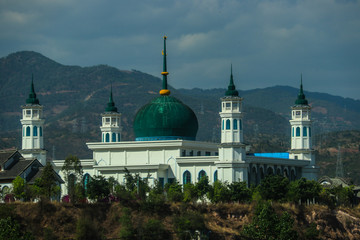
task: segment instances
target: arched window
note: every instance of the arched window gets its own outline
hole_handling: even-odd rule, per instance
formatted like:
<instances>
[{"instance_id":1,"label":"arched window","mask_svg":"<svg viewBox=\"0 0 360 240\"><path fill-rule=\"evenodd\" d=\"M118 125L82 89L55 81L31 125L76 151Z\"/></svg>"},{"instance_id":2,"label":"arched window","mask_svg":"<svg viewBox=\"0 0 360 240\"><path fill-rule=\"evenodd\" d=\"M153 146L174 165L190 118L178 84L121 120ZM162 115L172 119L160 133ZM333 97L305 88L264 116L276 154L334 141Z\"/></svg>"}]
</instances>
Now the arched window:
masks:
<instances>
[{"instance_id":1,"label":"arched window","mask_svg":"<svg viewBox=\"0 0 360 240\"><path fill-rule=\"evenodd\" d=\"M217 169L214 173L214 182L218 180L218 172Z\"/></svg>"},{"instance_id":2,"label":"arched window","mask_svg":"<svg viewBox=\"0 0 360 240\"><path fill-rule=\"evenodd\" d=\"M300 127L297 127L296 130L296 135L297 137L300 136Z\"/></svg>"},{"instance_id":3,"label":"arched window","mask_svg":"<svg viewBox=\"0 0 360 240\"><path fill-rule=\"evenodd\" d=\"M307 135L307 128L305 127L303 127L303 136L306 137Z\"/></svg>"},{"instance_id":4,"label":"arched window","mask_svg":"<svg viewBox=\"0 0 360 240\"><path fill-rule=\"evenodd\" d=\"M237 119L234 119L233 122L233 129L236 130L238 129L238 123Z\"/></svg>"},{"instance_id":5,"label":"arched window","mask_svg":"<svg viewBox=\"0 0 360 240\"><path fill-rule=\"evenodd\" d=\"M274 173L274 172L272 167L268 167L267 171L267 175L273 175Z\"/></svg>"},{"instance_id":6,"label":"arched window","mask_svg":"<svg viewBox=\"0 0 360 240\"><path fill-rule=\"evenodd\" d=\"M292 137L294 137L294 127L292 127Z\"/></svg>"},{"instance_id":7,"label":"arched window","mask_svg":"<svg viewBox=\"0 0 360 240\"><path fill-rule=\"evenodd\" d=\"M34 126L33 129L33 136L38 136L37 126Z\"/></svg>"},{"instance_id":8,"label":"arched window","mask_svg":"<svg viewBox=\"0 0 360 240\"><path fill-rule=\"evenodd\" d=\"M239 129L242 130L242 120L240 118L239 123Z\"/></svg>"},{"instance_id":9,"label":"arched window","mask_svg":"<svg viewBox=\"0 0 360 240\"><path fill-rule=\"evenodd\" d=\"M116 133L112 133L112 142L116 142Z\"/></svg>"},{"instance_id":10,"label":"arched window","mask_svg":"<svg viewBox=\"0 0 360 240\"><path fill-rule=\"evenodd\" d=\"M224 130L224 120L222 120L222 130Z\"/></svg>"},{"instance_id":11,"label":"arched window","mask_svg":"<svg viewBox=\"0 0 360 240\"><path fill-rule=\"evenodd\" d=\"M25 136L25 127L23 127L22 131L22 135Z\"/></svg>"},{"instance_id":12,"label":"arched window","mask_svg":"<svg viewBox=\"0 0 360 240\"><path fill-rule=\"evenodd\" d=\"M7 194L10 193L10 188L8 186L4 186L2 189L2 193L5 198L6 193Z\"/></svg>"},{"instance_id":13,"label":"arched window","mask_svg":"<svg viewBox=\"0 0 360 240\"><path fill-rule=\"evenodd\" d=\"M203 170L201 170L198 175L198 180L199 180L204 177L206 176L206 172Z\"/></svg>"},{"instance_id":14,"label":"arched window","mask_svg":"<svg viewBox=\"0 0 360 240\"><path fill-rule=\"evenodd\" d=\"M189 171L185 171L183 174L183 184L191 183L191 175Z\"/></svg>"},{"instance_id":15,"label":"arched window","mask_svg":"<svg viewBox=\"0 0 360 240\"><path fill-rule=\"evenodd\" d=\"M30 136L30 127L28 127L30 126L26 127L26 136Z\"/></svg>"},{"instance_id":16,"label":"arched window","mask_svg":"<svg viewBox=\"0 0 360 240\"><path fill-rule=\"evenodd\" d=\"M90 181L90 175L87 173L86 173L83 178L83 185L86 192L87 189L87 185Z\"/></svg>"},{"instance_id":17,"label":"arched window","mask_svg":"<svg viewBox=\"0 0 360 240\"><path fill-rule=\"evenodd\" d=\"M42 132L42 127L39 127L40 135L41 137L43 133Z\"/></svg>"},{"instance_id":18,"label":"arched window","mask_svg":"<svg viewBox=\"0 0 360 240\"><path fill-rule=\"evenodd\" d=\"M296 173L294 169L292 169L290 173L290 181L295 181L296 179Z\"/></svg>"},{"instance_id":19,"label":"arched window","mask_svg":"<svg viewBox=\"0 0 360 240\"><path fill-rule=\"evenodd\" d=\"M106 133L105 137L106 136L105 138L107 139L105 139L107 143L108 142L110 141L110 137L109 133Z\"/></svg>"},{"instance_id":20,"label":"arched window","mask_svg":"<svg viewBox=\"0 0 360 240\"><path fill-rule=\"evenodd\" d=\"M118 142L122 141L121 140L120 137L120 133L118 133Z\"/></svg>"},{"instance_id":21,"label":"arched window","mask_svg":"<svg viewBox=\"0 0 360 240\"><path fill-rule=\"evenodd\" d=\"M226 120L226 130L229 130L230 128L230 120L228 120L230 119Z\"/></svg>"},{"instance_id":22,"label":"arched window","mask_svg":"<svg viewBox=\"0 0 360 240\"><path fill-rule=\"evenodd\" d=\"M311 128L309 126L309 137L311 137Z\"/></svg>"}]
</instances>

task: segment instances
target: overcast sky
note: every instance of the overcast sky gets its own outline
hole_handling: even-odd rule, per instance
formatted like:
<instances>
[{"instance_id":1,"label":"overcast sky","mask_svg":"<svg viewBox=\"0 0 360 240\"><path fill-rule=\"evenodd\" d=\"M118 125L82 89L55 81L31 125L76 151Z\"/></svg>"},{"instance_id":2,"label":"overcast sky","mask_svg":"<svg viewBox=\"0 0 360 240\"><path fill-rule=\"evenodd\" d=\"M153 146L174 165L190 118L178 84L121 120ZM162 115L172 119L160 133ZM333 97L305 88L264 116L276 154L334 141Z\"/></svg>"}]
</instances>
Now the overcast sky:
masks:
<instances>
[{"instance_id":1,"label":"overcast sky","mask_svg":"<svg viewBox=\"0 0 360 240\"><path fill-rule=\"evenodd\" d=\"M134 69L161 77L162 65L163 34L168 36L167 46L168 58L169 84L177 88L222 88L227 86L232 62L236 88L244 90L280 85L299 87L301 72L305 90L328 93L360 100L360 1L346 0L306 0L302 1L290 0L286 1L268 0L238 0L132 0L0 0L0 58L21 50L30 50L38 52L62 64L69 65L89 66L105 64L124 70Z\"/></svg>"}]
</instances>

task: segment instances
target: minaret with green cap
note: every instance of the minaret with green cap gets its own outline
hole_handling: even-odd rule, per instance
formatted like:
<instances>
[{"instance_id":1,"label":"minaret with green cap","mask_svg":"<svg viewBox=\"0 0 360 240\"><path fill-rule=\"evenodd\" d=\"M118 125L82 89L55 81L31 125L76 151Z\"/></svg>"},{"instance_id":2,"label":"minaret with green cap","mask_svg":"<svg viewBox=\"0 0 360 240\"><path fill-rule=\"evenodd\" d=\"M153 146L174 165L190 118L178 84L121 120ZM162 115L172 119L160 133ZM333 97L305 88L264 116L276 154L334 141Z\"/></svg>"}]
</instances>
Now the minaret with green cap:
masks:
<instances>
[{"instance_id":1,"label":"minaret with green cap","mask_svg":"<svg viewBox=\"0 0 360 240\"><path fill-rule=\"evenodd\" d=\"M109 102L108 102L104 112L105 113L101 114L102 118L102 125L100 126L101 132L101 141L105 143L121 142L121 133L122 129L121 124L121 115L118 111L113 100L113 95L112 86L111 84L110 91Z\"/></svg>"},{"instance_id":2,"label":"minaret with green cap","mask_svg":"<svg viewBox=\"0 0 360 240\"><path fill-rule=\"evenodd\" d=\"M26 104L39 104L39 100L38 100L34 89L33 76L32 74L32 79L31 84L30 91L28 99L26 99Z\"/></svg>"},{"instance_id":3,"label":"minaret with green cap","mask_svg":"<svg viewBox=\"0 0 360 240\"><path fill-rule=\"evenodd\" d=\"M30 92L25 105L21 106L22 110L22 119L20 120L22 125L22 148L20 151L23 156L27 159L38 159L43 165L46 164L46 151L44 148L43 130L45 121L43 118L43 106L40 104L35 92L34 82L34 78L32 74L32 76L30 88Z\"/></svg>"},{"instance_id":4,"label":"minaret with green cap","mask_svg":"<svg viewBox=\"0 0 360 240\"><path fill-rule=\"evenodd\" d=\"M222 126L221 124L221 142L224 143L236 142L239 143L243 142L242 125L242 98L238 96L240 95L236 89L234 82L233 75L232 66L231 64L230 80L227 91L226 90L225 95L221 100L221 110L220 114Z\"/></svg>"},{"instance_id":5,"label":"minaret with green cap","mask_svg":"<svg viewBox=\"0 0 360 240\"><path fill-rule=\"evenodd\" d=\"M304 160L310 161L309 167L304 168L302 175L303 176L311 180L315 180L316 178L317 169L315 165L315 158L314 151L312 147L312 128L311 111L311 107L305 97L303 90L302 73L301 75L300 88L299 93L294 105L291 108L291 120L289 121L291 126L291 148L289 151L289 159Z\"/></svg>"},{"instance_id":6,"label":"minaret with green cap","mask_svg":"<svg viewBox=\"0 0 360 240\"><path fill-rule=\"evenodd\" d=\"M230 82L228 88L228 89L225 94L225 96L238 96L239 94L235 87L233 79L232 64L231 65L231 69Z\"/></svg>"},{"instance_id":7,"label":"minaret with green cap","mask_svg":"<svg viewBox=\"0 0 360 240\"><path fill-rule=\"evenodd\" d=\"M226 181L232 183L240 180L245 182L248 178L248 163L246 163L246 147L243 141L243 126L242 99L237 91L234 83L233 70L231 64L230 75L230 81L224 97L221 98L221 110L220 114L221 122L221 143L219 147L219 162L217 163L218 175L218 179L224 182Z\"/></svg>"},{"instance_id":8,"label":"minaret with green cap","mask_svg":"<svg viewBox=\"0 0 360 240\"><path fill-rule=\"evenodd\" d=\"M297 98L295 102L295 105L308 105L308 101L306 100L305 95L303 91L302 77L302 73L301 75L301 79L300 90Z\"/></svg>"},{"instance_id":9,"label":"minaret with green cap","mask_svg":"<svg viewBox=\"0 0 360 240\"><path fill-rule=\"evenodd\" d=\"M111 86L109 101L107 104L107 107L105 109L106 112L117 112L117 107L116 109L115 104L113 100L112 85Z\"/></svg>"}]
</instances>

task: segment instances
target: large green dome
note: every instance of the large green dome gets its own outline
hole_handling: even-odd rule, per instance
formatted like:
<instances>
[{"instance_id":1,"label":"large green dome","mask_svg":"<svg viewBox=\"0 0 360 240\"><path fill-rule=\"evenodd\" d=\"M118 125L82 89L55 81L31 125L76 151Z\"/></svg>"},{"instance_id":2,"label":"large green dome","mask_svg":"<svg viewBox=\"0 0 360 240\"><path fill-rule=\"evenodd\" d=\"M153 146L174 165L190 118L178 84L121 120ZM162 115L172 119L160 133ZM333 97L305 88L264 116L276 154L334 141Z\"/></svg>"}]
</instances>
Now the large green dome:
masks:
<instances>
[{"instance_id":1,"label":"large green dome","mask_svg":"<svg viewBox=\"0 0 360 240\"><path fill-rule=\"evenodd\" d=\"M134 129L136 140L137 141L173 140L179 139L188 140L195 140L198 128L198 122L195 113L186 105L174 97L167 95L162 95L155 98L149 103L141 108L137 113L134 120Z\"/></svg>"}]
</instances>

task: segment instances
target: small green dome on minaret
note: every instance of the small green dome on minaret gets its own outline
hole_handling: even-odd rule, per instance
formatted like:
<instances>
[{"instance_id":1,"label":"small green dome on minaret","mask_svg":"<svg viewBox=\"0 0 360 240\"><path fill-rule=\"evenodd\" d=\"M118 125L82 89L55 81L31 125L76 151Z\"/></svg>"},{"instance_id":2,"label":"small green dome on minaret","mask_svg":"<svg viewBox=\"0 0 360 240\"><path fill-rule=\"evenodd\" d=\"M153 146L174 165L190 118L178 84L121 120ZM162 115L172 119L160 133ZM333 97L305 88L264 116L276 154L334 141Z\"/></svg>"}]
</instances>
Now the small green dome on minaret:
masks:
<instances>
[{"instance_id":1,"label":"small green dome on minaret","mask_svg":"<svg viewBox=\"0 0 360 240\"><path fill-rule=\"evenodd\" d=\"M232 64L231 67L231 71L230 82L228 88L229 89L225 92L225 96L239 96L239 94L234 84L233 77L232 68Z\"/></svg>"},{"instance_id":2,"label":"small green dome on minaret","mask_svg":"<svg viewBox=\"0 0 360 240\"><path fill-rule=\"evenodd\" d=\"M308 101L306 100L305 95L303 91L302 78L302 73L301 76L301 81L300 90L297 98L295 102L295 105L308 105Z\"/></svg>"},{"instance_id":3,"label":"small green dome on minaret","mask_svg":"<svg viewBox=\"0 0 360 240\"><path fill-rule=\"evenodd\" d=\"M33 80L33 76L32 74L32 78L30 91L28 99L26 99L26 104L39 104L39 100L37 99L36 94L34 88Z\"/></svg>"},{"instance_id":4,"label":"small green dome on minaret","mask_svg":"<svg viewBox=\"0 0 360 240\"><path fill-rule=\"evenodd\" d=\"M106 112L117 112L117 107L116 109L115 104L113 100L112 87L111 85L110 97L109 98L109 102L107 103L107 107L105 109Z\"/></svg>"}]
</instances>

